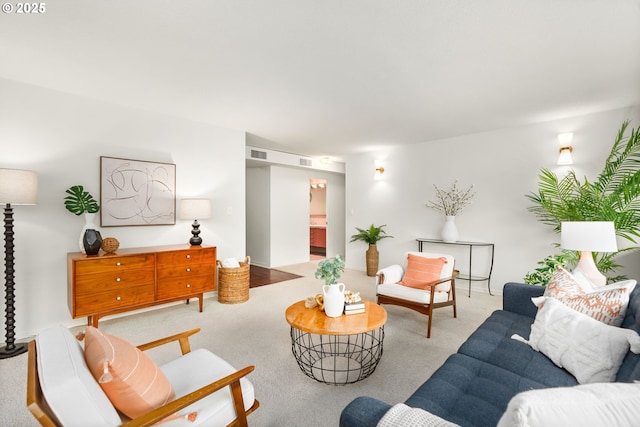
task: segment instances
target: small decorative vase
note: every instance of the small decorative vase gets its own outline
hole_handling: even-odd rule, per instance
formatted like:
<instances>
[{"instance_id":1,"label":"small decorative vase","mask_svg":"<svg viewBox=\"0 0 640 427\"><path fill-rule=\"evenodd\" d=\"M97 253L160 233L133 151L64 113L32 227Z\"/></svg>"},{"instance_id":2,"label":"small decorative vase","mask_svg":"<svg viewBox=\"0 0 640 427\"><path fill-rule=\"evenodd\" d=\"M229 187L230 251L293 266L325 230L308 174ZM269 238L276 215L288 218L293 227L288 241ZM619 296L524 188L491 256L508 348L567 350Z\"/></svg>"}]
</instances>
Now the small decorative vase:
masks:
<instances>
[{"instance_id":1,"label":"small decorative vase","mask_svg":"<svg viewBox=\"0 0 640 427\"><path fill-rule=\"evenodd\" d=\"M379 253L377 249L377 245L373 244L370 244L368 249L366 252L366 272L367 276L373 277L377 275L379 260Z\"/></svg>"},{"instance_id":2,"label":"small decorative vase","mask_svg":"<svg viewBox=\"0 0 640 427\"><path fill-rule=\"evenodd\" d=\"M452 243L457 242L459 236L457 228L455 222L455 216L446 216L446 220L444 225L442 229L441 235L443 242Z\"/></svg>"},{"instance_id":3,"label":"small decorative vase","mask_svg":"<svg viewBox=\"0 0 640 427\"><path fill-rule=\"evenodd\" d=\"M79 245L82 252L88 255L95 255L99 252L102 241L100 233L94 222L95 218L95 214L91 213L85 213L85 224L80 235ZM87 233L90 229L91 232Z\"/></svg>"},{"instance_id":4,"label":"small decorative vase","mask_svg":"<svg viewBox=\"0 0 640 427\"><path fill-rule=\"evenodd\" d=\"M328 285L323 285L324 301L324 306L325 314L329 317L337 317L341 316L344 310L344 294L345 286L342 282L338 284Z\"/></svg>"}]
</instances>

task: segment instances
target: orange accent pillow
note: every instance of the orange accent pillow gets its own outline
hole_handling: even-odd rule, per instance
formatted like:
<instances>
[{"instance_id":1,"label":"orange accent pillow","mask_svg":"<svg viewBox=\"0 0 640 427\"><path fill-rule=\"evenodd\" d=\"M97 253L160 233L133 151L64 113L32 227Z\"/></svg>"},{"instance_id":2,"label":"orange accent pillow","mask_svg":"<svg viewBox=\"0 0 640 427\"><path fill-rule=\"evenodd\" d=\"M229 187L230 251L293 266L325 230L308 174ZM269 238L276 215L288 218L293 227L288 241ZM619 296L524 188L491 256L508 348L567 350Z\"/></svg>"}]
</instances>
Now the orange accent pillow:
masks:
<instances>
[{"instance_id":1,"label":"orange accent pillow","mask_svg":"<svg viewBox=\"0 0 640 427\"><path fill-rule=\"evenodd\" d=\"M115 408L130 418L136 418L175 399L175 394L171 384L162 372L149 356L125 340L104 333L93 327L87 327L85 334L84 354L87 365L95 378Z\"/></svg>"},{"instance_id":2,"label":"orange accent pillow","mask_svg":"<svg viewBox=\"0 0 640 427\"><path fill-rule=\"evenodd\" d=\"M444 264L447 262L445 257L435 258L430 258L409 254L408 255L408 261L406 270L403 278L399 283L409 287L421 289L430 289L426 284L435 281L440 278Z\"/></svg>"}]
</instances>

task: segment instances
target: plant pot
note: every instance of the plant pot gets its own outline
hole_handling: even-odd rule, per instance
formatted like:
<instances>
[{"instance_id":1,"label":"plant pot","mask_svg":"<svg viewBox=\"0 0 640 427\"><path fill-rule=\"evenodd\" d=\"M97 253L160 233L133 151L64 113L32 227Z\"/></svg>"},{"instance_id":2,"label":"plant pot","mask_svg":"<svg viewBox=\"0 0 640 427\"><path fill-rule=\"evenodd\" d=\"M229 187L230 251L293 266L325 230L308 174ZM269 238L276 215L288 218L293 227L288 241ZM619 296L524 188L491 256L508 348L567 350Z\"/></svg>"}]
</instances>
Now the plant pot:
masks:
<instances>
[{"instance_id":1,"label":"plant pot","mask_svg":"<svg viewBox=\"0 0 640 427\"><path fill-rule=\"evenodd\" d=\"M367 276L371 277L376 276L378 270L379 260L379 253L377 249L377 245L374 244L370 244L368 249L366 252L366 268Z\"/></svg>"}]
</instances>

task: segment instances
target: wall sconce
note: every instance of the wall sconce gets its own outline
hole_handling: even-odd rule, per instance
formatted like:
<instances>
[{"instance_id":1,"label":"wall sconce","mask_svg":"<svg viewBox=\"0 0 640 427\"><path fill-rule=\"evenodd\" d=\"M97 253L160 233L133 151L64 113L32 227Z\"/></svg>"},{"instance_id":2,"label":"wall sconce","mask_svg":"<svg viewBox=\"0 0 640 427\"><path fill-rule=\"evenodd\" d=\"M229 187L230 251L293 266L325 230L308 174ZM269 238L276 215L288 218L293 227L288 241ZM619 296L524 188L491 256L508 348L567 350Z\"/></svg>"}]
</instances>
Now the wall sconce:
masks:
<instances>
[{"instance_id":1,"label":"wall sconce","mask_svg":"<svg viewBox=\"0 0 640 427\"><path fill-rule=\"evenodd\" d=\"M573 164L572 157L572 141L573 133L563 133L558 135L558 140L560 144L560 148L559 155L557 163L559 165L569 165Z\"/></svg>"},{"instance_id":2,"label":"wall sconce","mask_svg":"<svg viewBox=\"0 0 640 427\"><path fill-rule=\"evenodd\" d=\"M382 178L383 173L385 172L385 168L382 166L382 162L380 161L376 161L375 164L376 168L375 170L374 179L378 180Z\"/></svg>"}]
</instances>

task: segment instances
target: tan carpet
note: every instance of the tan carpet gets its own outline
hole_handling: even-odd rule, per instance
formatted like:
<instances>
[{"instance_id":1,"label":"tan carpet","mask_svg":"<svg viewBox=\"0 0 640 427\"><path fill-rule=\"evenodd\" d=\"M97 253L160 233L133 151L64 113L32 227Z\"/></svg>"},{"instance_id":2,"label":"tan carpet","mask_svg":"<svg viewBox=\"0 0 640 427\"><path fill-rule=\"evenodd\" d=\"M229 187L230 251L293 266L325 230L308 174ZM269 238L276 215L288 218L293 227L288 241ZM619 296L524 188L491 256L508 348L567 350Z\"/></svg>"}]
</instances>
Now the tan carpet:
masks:
<instances>
[{"instance_id":1,"label":"tan carpet","mask_svg":"<svg viewBox=\"0 0 640 427\"><path fill-rule=\"evenodd\" d=\"M368 378L355 384L335 386L318 383L301 372L292 356L289 329L284 317L285 310L291 303L321 292L321 282L313 277L317 262L311 262L278 269L305 277L250 289L250 300L241 304L221 304L214 298L205 299L204 313L197 312L197 304L166 306L160 309L123 317L101 320L100 328L106 332L117 335L137 344L196 327L203 331L192 338L192 348L205 347L220 355L238 368L253 364L257 369L249 376L262 406L248 418L251 426L336 426L343 406L359 395L373 396L392 404L403 401L441 364L492 311L501 307L501 297L474 292L470 299L466 294L466 281L458 284L458 319L453 318L451 308L438 309L435 315L431 339L426 339L426 317L400 307L386 306L388 318L385 330L384 353L376 371ZM0 426L33 426L37 424L25 407L26 354L10 359L0 361L0 376L2 380ZM364 298L374 299L374 279L359 271L347 270L341 279L351 291L359 291ZM158 363L178 356L177 346L154 351L150 354Z\"/></svg>"}]
</instances>

